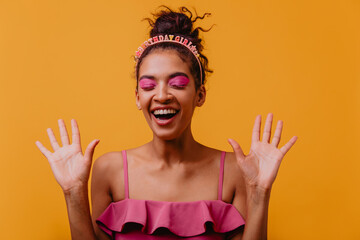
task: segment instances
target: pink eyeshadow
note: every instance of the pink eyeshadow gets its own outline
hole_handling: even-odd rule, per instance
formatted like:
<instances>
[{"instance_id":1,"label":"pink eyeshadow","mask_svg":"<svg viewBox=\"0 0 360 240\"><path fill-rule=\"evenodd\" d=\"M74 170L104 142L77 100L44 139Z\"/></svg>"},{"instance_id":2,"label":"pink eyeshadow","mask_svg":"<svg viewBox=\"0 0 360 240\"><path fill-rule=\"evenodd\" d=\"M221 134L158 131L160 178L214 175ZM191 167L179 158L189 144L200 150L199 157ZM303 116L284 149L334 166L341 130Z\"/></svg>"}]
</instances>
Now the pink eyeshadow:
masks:
<instances>
[{"instance_id":1,"label":"pink eyeshadow","mask_svg":"<svg viewBox=\"0 0 360 240\"><path fill-rule=\"evenodd\" d=\"M149 89L154 88L157 84L155 80L149 79L141 79L139 82L139 86L143 89Z\"/></svg>"},{"instance_id":2,"label":"pink eyeshadow","mask_svg":"<svg viewBox=\"0 0 360 240\"><path fill-rule=\"evenodd\" d=\"M183 76L177 76L175 77L171 79L170 78L169 85L171 86L180 87L184 87L189 84L189 79L187 77Z\"/></svg>"}]
</instances>

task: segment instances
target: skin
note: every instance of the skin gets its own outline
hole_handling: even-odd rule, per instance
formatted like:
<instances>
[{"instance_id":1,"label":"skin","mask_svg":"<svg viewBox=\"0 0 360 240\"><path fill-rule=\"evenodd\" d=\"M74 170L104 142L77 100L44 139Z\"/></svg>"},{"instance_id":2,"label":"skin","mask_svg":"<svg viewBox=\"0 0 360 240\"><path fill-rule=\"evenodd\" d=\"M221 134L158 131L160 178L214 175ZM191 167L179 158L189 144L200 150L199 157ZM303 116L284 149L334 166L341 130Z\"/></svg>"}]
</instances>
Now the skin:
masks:
<instances>
[{"instance_id":1,"label":"skin","mask_svg":"<svg viewBox=\"0 0 360 240\"><path fill-rule=\"evenodd\" d=\"M143 61L139 73L139 79L144 81L145 87L139 87L135 92L137 108L142 111L147 122L153 133L153 140L139 147L127 150L130 198L160 201L183 201L216 200L219 168L221 151L207 147L197 142L192 135L191 124L194 108L203 106L206 96L205 86L195 89L195 81L190 72L188 64L181 59L174 50L156 50L148 55ZM123 177L122 152L111 152L99 157L94 164L92 178L92 215L90 214L87 188L93 153L99 140L95 140L90 143L83 154L81 149L80 135L76 121L72 119L72 141L71 145L63 120L59 120L59 124L62 146L58 144L51 129L47 129L49 137L54 152L50 152L39 142L35 142L40 150L47 158L56 179L63 190L67 205L72 239L111 239L100 230L95 221L111 202L121 201L125 198ZM283 157L296 141L295 136L282 147L278 149L283 123L278 121L274 135L271 140L271 128L273 116L269 114L266 119L264 130L261 139L261 116L257 116L254 125L250 153L245 155L236 140L228 139L234 151L226 154L222 200L233 205L246 220L245 229L231 239L267 239L267 217L271 189ZM173 120L164 124L153 117L152 112L155 108L174 108L178 113ZM173 82L182 82L181 86Z\"/></svg>"}]
</instances>

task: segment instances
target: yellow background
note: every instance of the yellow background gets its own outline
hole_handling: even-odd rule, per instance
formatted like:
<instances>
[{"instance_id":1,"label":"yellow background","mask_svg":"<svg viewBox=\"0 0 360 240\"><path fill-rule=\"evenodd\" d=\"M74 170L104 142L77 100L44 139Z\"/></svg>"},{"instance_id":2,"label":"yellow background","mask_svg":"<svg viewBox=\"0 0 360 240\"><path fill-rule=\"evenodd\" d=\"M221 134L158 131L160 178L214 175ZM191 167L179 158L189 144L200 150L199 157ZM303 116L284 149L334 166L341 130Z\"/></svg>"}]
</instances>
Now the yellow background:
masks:
<instances>
[{"instance_id":1,"label":"yellow background","mask_svg":"<svg viewBox=\"0 0 360 240\"><path fill-rule=\"evenodd\" d=\"M57 118L64 118L69 125L71 117L78 120L82 134L83 147L95 138L101 139L94 158L106 152L134 147L151 139L151 132L134 102L133 55L136 48L146 39L148 30L147 23L140 20L163 3L175 8L181 5L196 7L198 13L210 12L214 15L199 24L206 28L216 24L210 32L205 34L206 53L215 72L209 79L207 101L203 107L196 110L193 123L194 136L201 142L220 149L231 150L227 142L228 137L236 138L245 150L249 150L252 124L256 115L273 112L276 119L285 120L282 144L295 134L300 138L284 160L273 188L269 216L269 239L289 240L304 239L360 239L360 160L359 156L360 118L360 0L330 1L299 0L267 1L252 0L194 1L90 1L9 1L0 0L0 190L0 239L70 239L64 198L47 162L35 146L37 139L50 148L45 129L49 126L57 130Z\"/></svg>"}]
</instances>

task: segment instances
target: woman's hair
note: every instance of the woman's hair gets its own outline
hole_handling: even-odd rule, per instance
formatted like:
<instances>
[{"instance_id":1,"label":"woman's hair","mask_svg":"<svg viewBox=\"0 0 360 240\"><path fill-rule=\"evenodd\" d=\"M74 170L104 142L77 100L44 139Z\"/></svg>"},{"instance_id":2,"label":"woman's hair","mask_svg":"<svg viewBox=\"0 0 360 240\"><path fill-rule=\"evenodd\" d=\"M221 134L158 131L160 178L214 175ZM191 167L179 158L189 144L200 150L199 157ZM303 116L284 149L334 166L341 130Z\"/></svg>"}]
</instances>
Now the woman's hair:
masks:
<instances>
[{"instance_id":1,"label":"woman's hair","mask_svg":"<svg viewBox=\"0 0 360 240\"><path fill-rule=\"evenodd\" d=\"M182 60L188 62L190 67L190 70L195 79L195 86L197 90L206 80L206 75L213 72L212 70L208 68L208 58L202 53L203 47L202 40L199 36L199 31L208 32L211 28L206 30L200 27L194 28L193 23L199 19L203 19L207 16L211 15L210 13L206 13L201 16L197 16L193 18L192 12L187 7L180 7L178 12L171 10L169 7L161 6L163 9L156 13L152 14L154 19L146 18L143 20L147 20L152 29L150 32L150 38L160 35L175 35L183 37L190 41L195 45L199 55L198 57L201 64L201 69L199 63L194 54L186 47L180 44L168 42L164 42L152 45L146 48L137 61L135 72L135 76L138 77L139 69L144 58L149 54L156 49L167 49L176 50Z\"/></svg>"}]
</instances>

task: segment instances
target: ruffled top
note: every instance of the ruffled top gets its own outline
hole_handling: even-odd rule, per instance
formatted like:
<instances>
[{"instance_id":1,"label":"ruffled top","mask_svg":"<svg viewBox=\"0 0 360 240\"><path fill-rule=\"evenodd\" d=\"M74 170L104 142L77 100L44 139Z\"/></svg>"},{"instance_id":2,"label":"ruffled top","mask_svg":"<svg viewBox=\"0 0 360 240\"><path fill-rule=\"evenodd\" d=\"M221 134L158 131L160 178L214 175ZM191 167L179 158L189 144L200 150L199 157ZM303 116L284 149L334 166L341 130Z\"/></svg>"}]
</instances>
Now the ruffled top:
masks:
<instances>
[{"instance_id":1,"label":"ruffled top","mask_svg":"<svg viewBox=\"0 0 360 240\"><path fill-rule=\"evenodd\" d=\"M203 238L196 239L223 239L224 236L232 232L246 223L234 206L219 200L207 200L191 202L170 202L129 199L125 199L121 201L111 203L104 212L97 220L99 227L110 236L115 236L118 234L132 236L131 232L136 232L136 236L142 236L142 239L147 239L145 235L154 235L167 236L173 239L177 236L182 237L194 237L203 235ZM125 238L128 239L140 239L138 238ZM215 238L210 238L212 234Z\"/></svg>"},{"instance_id":2,"label":"ruffled top","mask_svg":"<svg viewBox=\"0 0 360 240\"><path fill-rule=\"evenodd\" d=\"M128 189L126 156L123 151L125 181L125 191L126 198L120 201L111 203L96 221L101 229L115 240L124 239L134 240L147 239L151 240L164 239L179 239L183 238L195 240L207 240L224 239L240 230L245 223L244 219L233 205L220 200L205 200L189 202L173 202L132 199L128 198ZM223 160L226 154L223 152L220 167L223 172ZM219 197L221 192L219 187ZM221 182L221 189L222 191L222 180Z\"/></svg>"}]
</instances>

